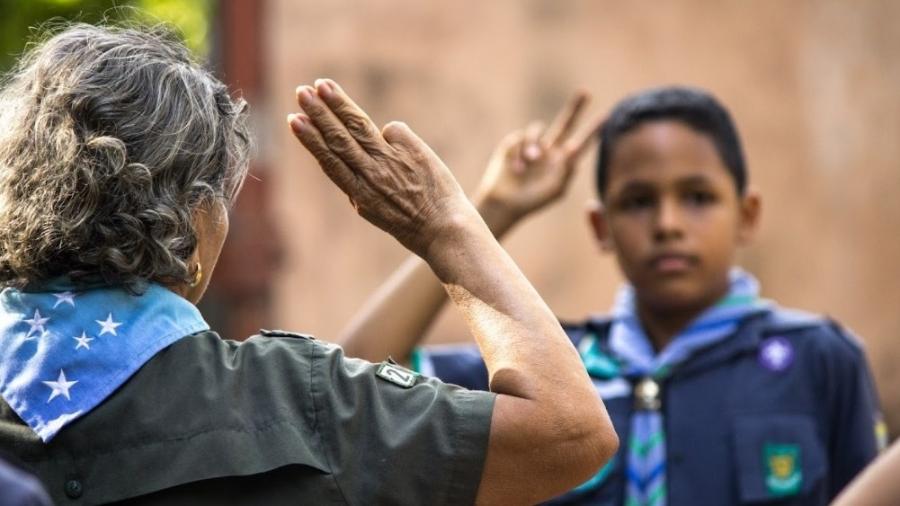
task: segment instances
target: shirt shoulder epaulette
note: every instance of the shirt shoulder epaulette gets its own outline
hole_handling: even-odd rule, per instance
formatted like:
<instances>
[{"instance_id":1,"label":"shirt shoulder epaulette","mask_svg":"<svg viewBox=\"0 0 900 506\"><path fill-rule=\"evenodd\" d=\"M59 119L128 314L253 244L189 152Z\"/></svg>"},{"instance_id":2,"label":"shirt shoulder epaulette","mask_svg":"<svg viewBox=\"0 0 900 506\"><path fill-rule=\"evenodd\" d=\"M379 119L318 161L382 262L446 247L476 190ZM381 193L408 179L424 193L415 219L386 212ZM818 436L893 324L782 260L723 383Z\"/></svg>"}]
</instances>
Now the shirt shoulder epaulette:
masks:
<instances>
[{"instance_id":1,"label":"shirt shoulder epaulette","mask_svg":"<svg viewBox=\"0 0 900 506\"><path fill-rule=\"evenodd\" d=\"M836 352L849 352L858 356L863 355L863 345L859 338L832 319L826 316L795 309L777 308L770 312L766 318L762 332L765 337L778 335L799 340L811 340L810 344L818 348L830 349Z\"/></svg>"},{"instance_id":2,"label":"shirt shoulder epaulette","mask_svg":"<svg viewBox=\"0 0 900 506\"><path fill-rule=\"evenodd\" d=\"M813 328L821 325L827 321L825 318L817 314L800 310L778 307L768 313L766 319L766 332L788 332L805 330Z\"/></svg>"},{"instance_id":3,"label":"shirt shoulder epaulette","mask_svg":"<svg viewBox=\"0 0 900 506\"><path fill-rule=\"evenodd\" d=\"M272 330L266 329L260 329L260 335L267 337L279 337L296 338L310 340L315 340L314 335L276 329Z\"/></svg>"}]
</instances>

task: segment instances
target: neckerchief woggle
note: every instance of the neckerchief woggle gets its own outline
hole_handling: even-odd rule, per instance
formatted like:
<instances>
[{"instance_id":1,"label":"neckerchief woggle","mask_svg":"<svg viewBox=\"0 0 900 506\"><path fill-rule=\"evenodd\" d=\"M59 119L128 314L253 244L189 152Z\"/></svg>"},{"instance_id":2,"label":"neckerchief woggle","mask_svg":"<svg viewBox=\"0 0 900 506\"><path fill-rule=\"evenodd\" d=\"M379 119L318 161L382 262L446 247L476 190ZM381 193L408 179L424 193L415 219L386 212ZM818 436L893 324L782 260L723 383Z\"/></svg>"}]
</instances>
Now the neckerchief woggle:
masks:
<instances>
[{"instance_id":1,"label":"neckerchief woggle","mask_svg":"<svg viewBox=\"0 0 900 506\"><path fill-rule=\"evenodd\" d=\"M175 293L157 284L149 283L141 294L133 294L121 287L104 286L78 290L66 279L51 281L37 291L23 291L9 286L0 292L0 395L18 415L46 444L63 428L98 406L158 352L183 337L209 328L195 306Z\"/></svg>"},{"instance_id":2,"label":"neckerchief woggle","mask_svg":"<svg viewBox=\"0 0 900 506\"><path fill-rule=\"evenodd\" d=\"M768 310L773 303L759 298L759 284L753 276L735 267L729 274L729 291L719 302L705 311L672 339L670 343L658 354L641 326L633 287L626 285L619 292L614 303L608 341L612 357L602 351L595 336L586 336L578 346L584 365L591 376L608 379L622 377L637 381L635 392L637 402L630 421L630 434L627 451L625 506L665 506L667 501L666 480L666 438L663 415L659 401L660 386L669 378L675 368L699 351L731 337L746 317ZM583 491L599 485L609 473L614 463L610 462L599 473L576 489Z\"/></svg>"}]
</instances>

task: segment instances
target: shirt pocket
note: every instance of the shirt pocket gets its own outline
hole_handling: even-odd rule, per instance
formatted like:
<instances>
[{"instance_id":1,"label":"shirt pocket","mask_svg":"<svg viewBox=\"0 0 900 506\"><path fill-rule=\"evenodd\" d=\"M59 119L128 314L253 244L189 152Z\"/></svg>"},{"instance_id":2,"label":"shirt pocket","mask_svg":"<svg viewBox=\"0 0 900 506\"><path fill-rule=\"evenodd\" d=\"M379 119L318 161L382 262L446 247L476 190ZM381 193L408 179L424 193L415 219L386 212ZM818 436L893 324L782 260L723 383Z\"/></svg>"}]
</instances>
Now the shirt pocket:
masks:
<instances>
[{"instance_id":1,"label":"shirt pocket","mask_svg":"<svg viewBox=\"0 0 900 506\"><path fill-rule=\"evenodd\" d=\"M734 445L738 492L741 504L764 504L768 503L789 504L826 504L826 492L825 479L828 468L825 449L817 436L816 424L811 417L803 415L744 415L735 422Z\"/></svg>"}]
</instances>

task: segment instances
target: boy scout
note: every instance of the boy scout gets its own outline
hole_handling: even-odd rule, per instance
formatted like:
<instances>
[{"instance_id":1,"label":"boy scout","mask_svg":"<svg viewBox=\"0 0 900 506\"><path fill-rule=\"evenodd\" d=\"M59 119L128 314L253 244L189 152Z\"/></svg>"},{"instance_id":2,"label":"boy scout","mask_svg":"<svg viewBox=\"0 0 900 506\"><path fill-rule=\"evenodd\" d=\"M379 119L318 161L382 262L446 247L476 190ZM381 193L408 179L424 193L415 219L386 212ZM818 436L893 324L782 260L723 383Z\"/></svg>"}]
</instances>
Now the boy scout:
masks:
<instances>
[{"instance_id":1,"label":"boy scout","mask_svg":"<svg viewBox=\"0 0 900 506\"><path fill-rule=\"evenodd\" d=\"M208 328L195 306L206 288L228 230L227 208L246 175L249 145L245 108L167 32L75 25L34 48L0 90L0 360L0 448L36 474L57 504L471 504L525 504L547 499L588 478L616 452L617 438L570 341L535 291L497 243L442 161L407 126L393 122L380 131L334 82L325 80L296 90L302 112L289 117L291 130L365 218L388 232L431 266L469 322L491 375L491 392L474 392L418 376L388 361L377 365L344 357L341 348L288 332L264 331L243 343L223 340Z\"/></svg>"},{"instance_id":2,"label":"boy scout","mask_svg":"<svg viewBox=\"0 0 900 506\"><path fill-rule=\"evenodd\" d=\"M616 457L594 477L552 502L560 504L604 504L693 506L735 504L826 504L876 453L877 406L866 363L858 343L835 323L821 317L784 309L760 298L758 285L751 275L733 266L736 249L751 238L759 216L760 197L749 189L739 138L727 112L713 97L697 89L671 87L646 91L620 101L603 124L597 171L598 204L589 212L590 225L602 249L614 253L629 284L620 291L611 315L565 326L611 415L623 445ZM409 357L415 369L470 388L487 388L484 365L476 349L464 346L413 348L444 301L437 286L418 261L407 262L345 334L344 347L349 355ZM569 143L568 134L586 100L579 95L560 118L546 133L538 124L501 142L474 200L498 237L523 217L558 197L564 190L579 154Z\"/></svg>"}]
</instances>

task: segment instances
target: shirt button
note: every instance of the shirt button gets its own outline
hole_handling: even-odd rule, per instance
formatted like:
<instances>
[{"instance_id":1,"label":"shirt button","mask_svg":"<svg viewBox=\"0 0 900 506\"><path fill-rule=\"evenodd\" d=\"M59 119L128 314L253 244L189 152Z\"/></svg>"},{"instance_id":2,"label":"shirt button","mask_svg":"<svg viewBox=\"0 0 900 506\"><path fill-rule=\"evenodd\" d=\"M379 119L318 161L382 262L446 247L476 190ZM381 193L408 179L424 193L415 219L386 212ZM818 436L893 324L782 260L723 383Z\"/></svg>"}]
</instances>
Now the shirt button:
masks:
<instances>
[{"instance_id":1,"label":"shirt button","mask_svg":"<svg viewBox=\"0 0 900 506\"><path fill-rule=\"evenodd\" d=\"M64 488L65 493L69 498L73 499L77 499L82 495L83 491L83 487L80 481L75 479L71 479L66 482Z\"/></svg>"}]
</instances>

